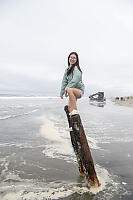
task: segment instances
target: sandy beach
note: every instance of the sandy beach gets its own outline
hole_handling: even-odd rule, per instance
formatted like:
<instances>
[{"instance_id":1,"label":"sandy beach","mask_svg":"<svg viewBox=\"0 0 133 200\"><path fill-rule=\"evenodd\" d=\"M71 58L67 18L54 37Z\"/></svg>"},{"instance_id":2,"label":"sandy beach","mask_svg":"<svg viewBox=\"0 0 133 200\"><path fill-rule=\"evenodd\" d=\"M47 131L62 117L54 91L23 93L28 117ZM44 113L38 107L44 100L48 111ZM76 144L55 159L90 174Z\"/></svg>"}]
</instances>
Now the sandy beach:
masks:
<instances>
[{"instance_id":1,"label":"sandy beach","mask_svg":"<svg viewBox=\"0 0 133 200\"><path fill-rule=\"evenodd\" d=\"M80 177L76 157L71 144L70 134L67 129L68 125L64 110L67 100L60 101L60 98L21 97L17 98L0 98L0 157L0 200L75 200L89 200L87 199L96 200L126 200L124 199L133 200L133 175L132 171L133 161L133 136L132 132L133 128L132 117L132 109L125 106L116 106L111 100L107 100L106 104L102 107L96 104L90 104L88 98L83 98L78 101L78 107L88 142L92 155L96 171L100 184L101 184L99 188L89 188L85 177Z\"/></svg>"},{"instance_id":2,"label":"sandy beach","mask_svg":"<svg viewBox=\"0 0 133 200\"><path fill-rule=\"evenodd\" d=\"M115 100L116 104L118 104L122 106L124 106L133 107L133 98L129 98L128 100L128 98L124 98L124 100L116 99Z\"/></svg>"}]
</instances>

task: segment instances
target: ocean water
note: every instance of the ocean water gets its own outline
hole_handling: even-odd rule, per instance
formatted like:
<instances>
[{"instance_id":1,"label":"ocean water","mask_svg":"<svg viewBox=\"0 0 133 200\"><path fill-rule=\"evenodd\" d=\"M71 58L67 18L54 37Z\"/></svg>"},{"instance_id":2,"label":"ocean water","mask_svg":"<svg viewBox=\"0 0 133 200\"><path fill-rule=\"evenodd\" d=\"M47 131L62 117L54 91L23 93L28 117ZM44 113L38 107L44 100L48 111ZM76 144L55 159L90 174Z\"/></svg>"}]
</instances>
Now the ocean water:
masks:
<instances>
[{"instance_id":1,"label":"ocean water","mask_svg":"<svg viewBox=\"0 0 133 200\"><path fill-rule=\"evenodd\" d=\"M89 188L85 178L80 177L74 152L71 144L69 132L67 130L68 125L64 109L64 107L67 103L67 98L62 100L59 98L53 97L0 97L0 200L44 200L48 199L83 200L103 200L108 199L116 200L120 199L127 200L133 199L133 124L133 108L119 106L108 100L105 106L101 107L95 104L89 104L88 98L84 97L78 101L78 106L81 118L91 151L95 166L98 178L101 184L99 188Z\"/></svg>"}]
</instances>

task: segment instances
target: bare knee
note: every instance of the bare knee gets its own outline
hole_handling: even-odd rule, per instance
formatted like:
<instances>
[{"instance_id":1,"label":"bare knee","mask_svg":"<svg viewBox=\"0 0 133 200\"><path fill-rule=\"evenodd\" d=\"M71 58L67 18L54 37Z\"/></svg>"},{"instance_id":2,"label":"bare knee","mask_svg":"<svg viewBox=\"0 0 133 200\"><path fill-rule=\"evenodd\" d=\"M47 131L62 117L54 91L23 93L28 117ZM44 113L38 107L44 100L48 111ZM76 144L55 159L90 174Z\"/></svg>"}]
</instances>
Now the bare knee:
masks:
<instances>
[{"instance_id":1,"label":"bare knee","mask_svg":"<svg viewBox=\"0 0 133 200\"><path fill-rule=\"evenodd\" d=\"M72 93L73 93L73 92L72 88L67 88L67 91L68 95Z\"/></svg>"}]
</instances>

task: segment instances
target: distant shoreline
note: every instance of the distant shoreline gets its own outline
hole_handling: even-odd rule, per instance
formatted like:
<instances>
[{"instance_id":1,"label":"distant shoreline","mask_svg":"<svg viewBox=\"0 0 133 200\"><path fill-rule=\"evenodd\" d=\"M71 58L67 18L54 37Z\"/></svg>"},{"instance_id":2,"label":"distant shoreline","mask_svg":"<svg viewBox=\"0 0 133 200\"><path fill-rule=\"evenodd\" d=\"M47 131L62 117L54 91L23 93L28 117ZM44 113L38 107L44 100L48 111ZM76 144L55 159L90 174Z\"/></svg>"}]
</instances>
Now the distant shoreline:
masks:
<instances>
[{"instance_id":1,"label":"distant shoreline","mask_svg":"<svg viewBox=\"0 0 133 200\"><path fill-rule=\"evenodd\" d=\"M123 106L132 107L133 107L133 97L132 96L130 97L122 97L122 100L120 97L119 100L117 96L114 101L116 104Z\"/></svg>"},{"instance_id":2,"label":"distant shoreline","mask_svg":"<svg viewBox=\"0 0 133 200\"><path fill-rule=\"evenodd\" d=\"M47 99L52 98L50 99L54 98L55 100L55 98L59 99L61 97L54 96L56 97L52 96L0 96L0 99L21 99L26 98L24 99L29 98L29 99L32 98L40 98L41 99L42 98Z\"/></svg>"}]
</instances>

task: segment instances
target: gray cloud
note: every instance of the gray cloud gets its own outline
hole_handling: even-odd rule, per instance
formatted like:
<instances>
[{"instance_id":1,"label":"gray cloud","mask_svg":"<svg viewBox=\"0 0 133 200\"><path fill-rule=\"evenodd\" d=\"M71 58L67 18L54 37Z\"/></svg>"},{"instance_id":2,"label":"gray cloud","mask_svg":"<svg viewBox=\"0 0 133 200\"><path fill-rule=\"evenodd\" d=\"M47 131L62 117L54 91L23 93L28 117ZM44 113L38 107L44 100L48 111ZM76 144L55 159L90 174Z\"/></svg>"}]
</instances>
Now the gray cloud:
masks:
<instances>
[{"instance_id":1,"label":"gray cloud","mask_svg":"<svg viewBox=\"0 0 133 200\"><path fill-rule=\"evenodd\" d=\"M60 0L19 1L0 1L0 22L1 26L0 37L0 77L1 79L0 90L23 90L41 93L47 93L49 90L51 95L58 95L62 77L65 67L67 64L67 56L73 50L79 53L81 67L83 71L83 77L86 87L86 94L98 90L104 90L110 96L118 94L123 95L131 95L133 91L132 87L133 83L133 57L133 41L132 37L133 33L133 5L131 1L108 1L104 0L100 1L96 0L95 1L81 0L78 1L74 0L70 1ZM43 86L47 84L47 88Z\"/></svg>"}]
</instances>

